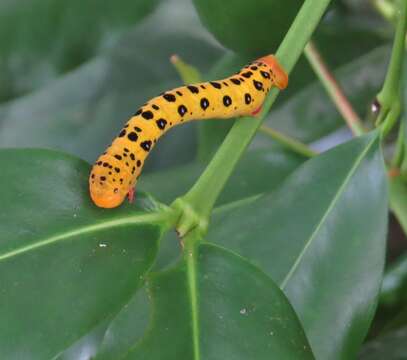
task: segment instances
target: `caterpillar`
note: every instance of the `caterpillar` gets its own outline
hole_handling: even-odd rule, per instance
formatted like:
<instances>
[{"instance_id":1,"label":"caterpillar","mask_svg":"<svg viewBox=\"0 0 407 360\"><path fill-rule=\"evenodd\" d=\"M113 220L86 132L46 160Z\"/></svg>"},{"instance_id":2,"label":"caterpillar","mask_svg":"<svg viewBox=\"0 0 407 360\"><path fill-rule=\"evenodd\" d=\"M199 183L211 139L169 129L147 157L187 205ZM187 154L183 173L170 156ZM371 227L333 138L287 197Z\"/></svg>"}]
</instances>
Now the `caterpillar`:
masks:
<instances>
[{"instance_id":1,"label":"caterpillar","mask_svg":"<svg viewBox=\"0 0 407 360\"><path fill-rule=\"evenodd\" d=\"M231 118L240 116L255 115L259 112L267 94L274 85L283 90L288 85L288 76L273 55L269 55L260 58L246 66L234 75L225 79L182 86L163 93L144 104L129 120L112 143L93 165L89 179L90 196L96 205L103 208L113 208L119 206L127 196L131 202L134 197L134 187L140 175L144 162L160 136L174 126L192 120L215 118Z\"/></svg>"}]
</instances>

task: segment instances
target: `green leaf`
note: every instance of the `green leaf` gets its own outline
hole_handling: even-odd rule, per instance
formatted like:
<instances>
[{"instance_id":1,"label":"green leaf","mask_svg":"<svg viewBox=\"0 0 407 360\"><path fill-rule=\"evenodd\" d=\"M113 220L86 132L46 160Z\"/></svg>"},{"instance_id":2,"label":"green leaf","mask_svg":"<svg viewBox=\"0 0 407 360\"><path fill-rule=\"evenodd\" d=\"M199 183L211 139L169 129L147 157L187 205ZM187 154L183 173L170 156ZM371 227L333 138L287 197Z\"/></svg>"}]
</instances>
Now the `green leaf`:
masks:
<instances>
[{"instance_id":1,"label":"green leaf","mask_svg":"<svg viewBox=\"0 0 407 360\"><path fill-rule=\"evenodd\" d=\"M144 306L140 308L134 307L125 309L127 316L120 316L120 327L114 320L108 332L110 339L115 339L120 342L127 341L126 346L121 347L121 352L108 352L109 346L102 348L105 352L100 352L96 359L102 360L122 358L127 359L236 359L313 359L312 354L299 321L281 290L265 275L243 259L225 250L209 244L201 244L192 256L187 255L174 267L166 271L148 275L146 279L147 290L150 295L150 323L145 334L140 338L138 331L138 323L131 311L140 313L146 310Z\"/></svg>"},{"instance_id":2,"label":"green leaf","mask_svg":"<svg viewBox=\"0 0 407 360\"><path fill-rule=\"evenodd\" d=\"M3 166L0 181L0 196L2 207L0 214L0 281L1 285L0 300L0 317L4 326L0 326L0 345L2 357L9 359L16 358L45 359L52 358L99 324L115 314L130 298L142 282L142 276L149 270L157 254L158 242L168 220L164 212L157 210L157 204L140 194L136 205L126 205L114 210L99 209L91 203L88 193L88 183L89 165L83 161L63 154L45 150L21 150L0 150L0 162Z\"/></svg>"},{"instance_id":3,"label":"green leaf","mask_svg":"<svg viewBox=\"0 0 407 360\"><path fill-rule=\"evenodd\" d=\"M217 203L218 206L229 202L236 201L250 196L259 194L273 189L283 181L286 177L290 173L303 162L306 158L288 151L276 146L270 146L266 148L254 150L247 152L242 158L219 199ZM165 203L170 203L189 189L205 168L203 163L192 163L187 165L166 171L150 174L140 178L139 187L141 190L152 193L156 198Z\"/></svg>"},{"instance_id":4,"label":"green leaf","mask_svg":"<svg viewBox=\"0 0 407 360\"><path fill-rule=\"evenodd\" d=\"M136 341L142 337L148 326L150 313L149 298L144 287L138 289L134 296L122 307L117 315L109 318L97 326L67 349L59 354L55 359L62 360L75 360L83 358L87 359L91 358L93 359L97 357L98 360L107 359L116 359L123 351L127 351Z\"/></svg>"},{"instance_id":5,"label":"green leaf","mask_svg":"<svg viewBox=\"0 0 407 360\"><path fill-rule=\"evenodd\" d=\"M353 358L365 336L372 318L380 286L384 263L387 222L387 196L386 177L376 131L333 149L304 163L274 192L245 206L218 214L209 230L208 239L233 250L256 263L279 284L289 298L301 320L316 357L320 359L332 359Z\"/></svg>"},{"instance_id":6,"label":"green leaf","mask_svg":"<svg viewBox=\"0 0 407 360\"><path fill-rule=\"evenodd\" d=\"M173 0L163 2L160 8L140 26L122 38L111 51L91 61L39 91L0 107L0 147L44 147L63 150L92 162L98 157L117 134L127 119L144 103L150 98L172 87L181 85L181 81L168 58L175 52L189 62L206 71L221 51L204 38L204 31L200 26L193 7L188 0ZM148 169L184 163L193 159L195 154L195 126L182 126L171 132L159 142L157 151L152 152L146 165Z\"/></svg>"},{"instance_id":7,"label":"green leaf","mask_svg":"<svg viewBox=\"0 0 407 360\"><path fill-rule=\"evenodd\" d=\"M101 343L104 337L106 330L110 323L112 317L109 317L84 336L74 343L68 348L63 351L52 359L59 360L75 360L84 358L85 359L90 359L96 354Z\"/></svg>"},{"instance_id":8,"label":"green leaf","mask_svg":"<svg viewBox=\"0 0 407 360\"><path fill-rule=\"evenodd\" d=\"M30 91L48 82L60 74L77 66L95 55L106 43L110 42L126 29L140 21L156 7L158 0L128 0L117 3L107 2L72 0L67 2L63 1L41 0L29 0L24 2L16 1L3 2L0 8L0 62L1 66L0 77L1 81L0 96L1 100Z\"/></svg>"},{"instance_id":9,"label":"green leaf","mask_svg":"<svg viewBox=\"0 0 407 360\"><path fill-rule=\"evenodd\" d=\"M99 345L94 354L97 360L105 360L121 358L121 355L129 351L137 343L141 340L146 331L149 331L149 324L153 309L153 304L149 302L152 300L151 294L148 294L145 287L142 287L133 297L121 310L118 314L109 324L105 329L104 335L96 345ZM92 339L88 338L85 346L81 343L81 349L92 343Z\"/></svg>"},{"instance_id":10,"label":"green leaf","mask_svg":"<svg viewBox=\"0 0 407 360\"><path fill-rule=\"evenodd\" d=\"M379 338L366 344L362 350L358 359L363 360L401 360L406 358L407 350L407 327L405 327L386 335Z\"/></svg>"}]
</instances>

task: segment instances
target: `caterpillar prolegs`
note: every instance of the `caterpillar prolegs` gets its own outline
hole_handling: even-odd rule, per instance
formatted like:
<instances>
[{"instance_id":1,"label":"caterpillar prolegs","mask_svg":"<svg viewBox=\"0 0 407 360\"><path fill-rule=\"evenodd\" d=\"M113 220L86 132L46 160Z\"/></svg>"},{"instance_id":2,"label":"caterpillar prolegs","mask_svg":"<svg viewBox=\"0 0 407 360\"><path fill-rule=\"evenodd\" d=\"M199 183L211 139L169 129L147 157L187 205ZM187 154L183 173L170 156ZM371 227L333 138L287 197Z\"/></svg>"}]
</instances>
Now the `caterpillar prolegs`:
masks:
<instances>
[{"instance_id":1,"label":"caterpillar prolegs","mask_svg":"<svg viewBox=\"0 0 407 360\"><path fill-rule=\"evenodd\" d=\"M134 187L141 172L145 159L154 146L159 137L175 125L192 120L215 118L230 118L249 115L255 115L260 109L271 87L276 86L280 89L284 89L288 83L288 77L273 55L269 55L259 59L248 65L234 75L225 79L188 85L176 88L166 92L150 100L134 114L111 144L95 163L91 171L89 182L91 198L97 206L105 208L113 208L119 206L128 194L130 200L134 193Z\"/></svg>"}]
</instances>

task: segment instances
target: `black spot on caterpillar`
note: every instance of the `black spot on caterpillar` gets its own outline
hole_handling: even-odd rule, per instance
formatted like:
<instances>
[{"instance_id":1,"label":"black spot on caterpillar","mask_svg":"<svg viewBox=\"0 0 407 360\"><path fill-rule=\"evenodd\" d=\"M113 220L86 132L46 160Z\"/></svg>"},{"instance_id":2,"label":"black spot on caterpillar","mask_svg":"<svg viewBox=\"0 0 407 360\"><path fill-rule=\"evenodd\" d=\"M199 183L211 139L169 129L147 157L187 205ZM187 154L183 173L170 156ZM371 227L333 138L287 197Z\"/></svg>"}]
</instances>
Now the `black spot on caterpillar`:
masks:
<instances>
[{"instance_id":1,"label":"black spot on caterpillar","mask_svg":"<svg viewBox=\"0 0 407 360\"><path fill-rule=\"evenodd\" d=\"M107 208L117 207L122 203L127 195L132 196L134 187L140 174L146 158L159 137L175 125L195 119L230 118L256 114L263 103L270 88L276 86L280 89L286 88L288 81L288 77L273 55L269 55L261 58L245 67L232 77L221 80L183 86L166 92L143 105L128 122L111 145L99 158L94 164L89 178L90 194L92 199L97 206Z\"/></svg>"}]
</instances>

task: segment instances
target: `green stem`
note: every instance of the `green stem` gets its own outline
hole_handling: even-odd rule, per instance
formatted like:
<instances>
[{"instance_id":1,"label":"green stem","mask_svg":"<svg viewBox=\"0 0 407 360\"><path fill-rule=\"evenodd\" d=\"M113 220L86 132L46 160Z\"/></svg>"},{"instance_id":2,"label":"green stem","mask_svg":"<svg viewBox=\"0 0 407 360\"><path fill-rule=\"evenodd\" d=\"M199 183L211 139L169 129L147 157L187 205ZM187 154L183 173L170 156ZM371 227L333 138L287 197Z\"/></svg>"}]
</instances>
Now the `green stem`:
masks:
<instances>
[{"instance_id":1,"label":"green stem","mask_svg":"<svg viewBox=\"0 0 407 360\"><path fill-rule=\"evenodd\" d=\"M400 176L394 176L389 179L389 197L390 207L396 217L402 228L405 234L407 235L407 189L406 185Z\"/></svg>"},{"instance_id":2,"label":"green stem","mask_svg":"<svg viewBox=\"0 0 407 360\"><path fill-rule=\"evenodd\" d=\"M232 210L240 207L245 206L261 198L264 194L265 193L259 193L254 195L253 195L237 200L224 204L214 208L213 210L213 214L219 214L223 212Z\"/></svg>"},{"instance_id":3,"label":"green stem","mask_svg":"<svg viewBox=\"0 0 407 360\"><path fill-rule=\"evenodd\" d=\"M232 128L205 171L186 195L176 200L173 205L183 213L183 208L189 208L195 213L194 218L200 219L198 224L192 224L186 216L182 216L178 228L181 234L186 234L192 227L201 224L201 231L205 232L208 221L212 208L239 160L252 139L275 100L278 94L278 89L273 89L265 101L261 113L256 117L245 117L235 122ZM276 56L287 73L290 73L300 56L331 0L306 0L302 6L278 50Z\"/></svg>"},{"instance_id":4,"label":"green stem","mask_svg":"<svg viewBox=\"0 0 407 360\"><path fill-rule=\"evenodd\" d=\"M318 154L305 144L274 129L264 125L262 125L259 130L281 144L288 149L292 150L292 151L297 153L306 157L312 157Z\"/></svg>"},{"instance_id":5,"label":"green stem","mask_svg":"<svg viewBox=\"0 0 407 360\"><path fill-rule=\"evenodd\" d=\"M382 89L377 96L377 99L380 106L378 117L376 121L376 126L382 125L382 135L386 136L390 131L396 122L401 112L402 80L402 72L403 68L405 39L407 19L407 0L399 0L400 5L399 10L395 36L390 62L384 83Z\"/></svg>"},{"instance_id":6,"label":"green stem","mask_svg":"<svg viewBox=\"0 0 407 360\"><path fill-rule=\"evenodd\" d=\"M200 240L200 236L199 232L191 231L184 239L184 257L187 269L187 276L189 295L191 307L190 309L191 315L192 336L193 344L193 352L195 360L200 360L200 354L199 329L199 314L198 303L199 295L198 297L197 274L197 247Z\"/></svg>"},{"instance_id":7,"label":"green stem","mask_svg":"<svg viewBox=\"0 0 407 360\"><path fill-rule=\"evenodd\" d=\"M359 117L348 100L343 91L312 41L310 41L305 48L304 52L306 57L314 71L324 87L329 96L341 114L350 129L355 136L359 136L364 134L365 130Z\"/></svg>"},{"instance_id":8,"label":"green stem","mask_svg":"<svg viewBox=\"0 0 407 360\"><path fill-rule=\"evenodd\" d=\"M404 121L402 121L399 128L398 133L397 141L396 143L396 147L391 164L392 168L400 169L401 166L403 162L405 150L405 144L404 140L405 136L404 129Z\"/></svg>"}]
</instances>

